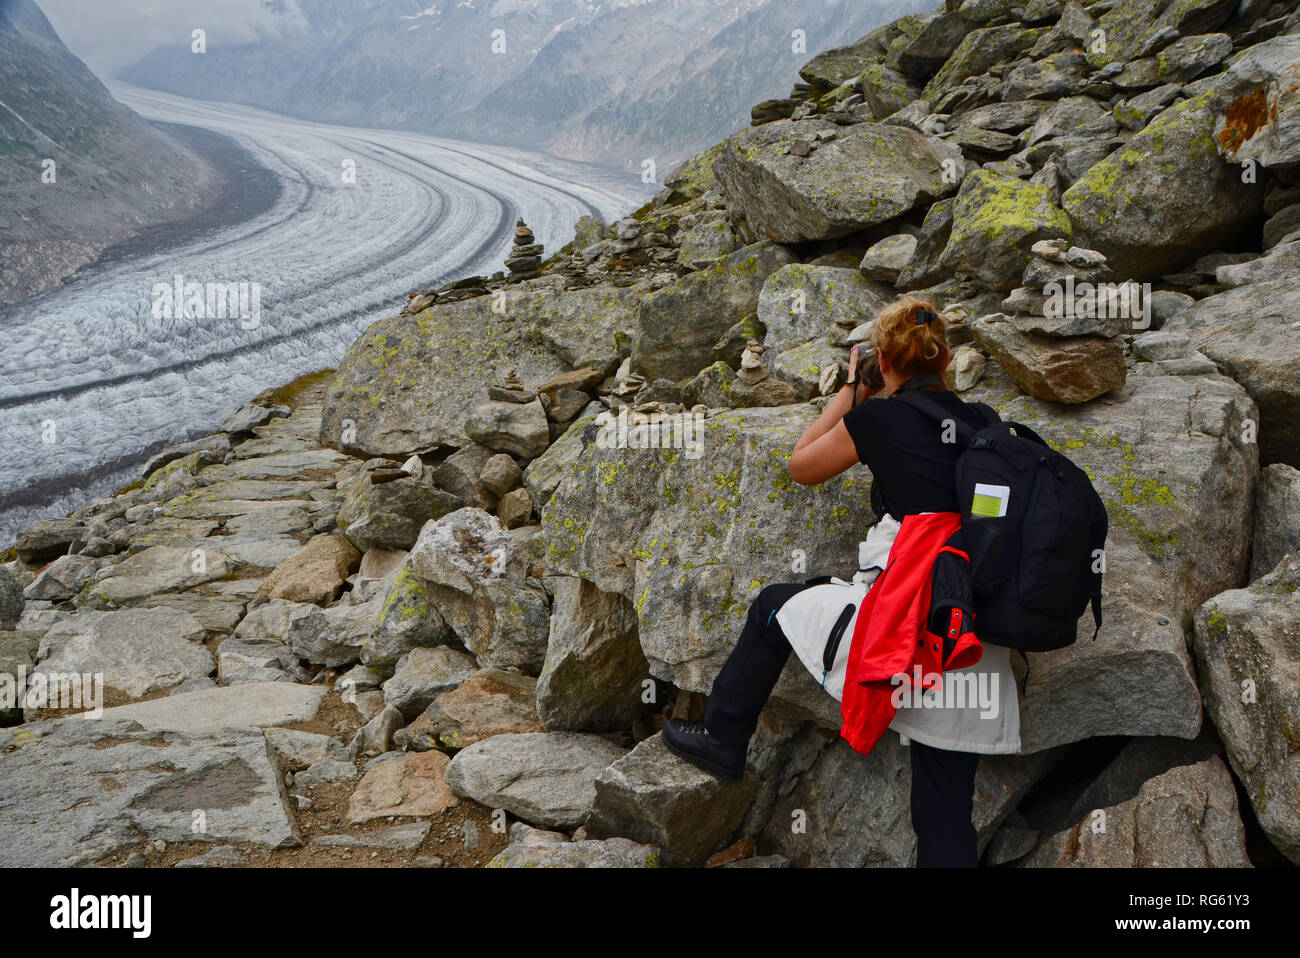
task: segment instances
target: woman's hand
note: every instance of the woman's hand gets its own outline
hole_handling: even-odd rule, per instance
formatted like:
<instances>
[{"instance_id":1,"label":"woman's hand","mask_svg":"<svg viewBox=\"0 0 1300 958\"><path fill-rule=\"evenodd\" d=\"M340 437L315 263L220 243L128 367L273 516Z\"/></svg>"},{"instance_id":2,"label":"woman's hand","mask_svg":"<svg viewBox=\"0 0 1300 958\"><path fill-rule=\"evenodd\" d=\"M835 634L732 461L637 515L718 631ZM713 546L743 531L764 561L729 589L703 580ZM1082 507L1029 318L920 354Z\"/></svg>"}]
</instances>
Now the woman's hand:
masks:
<instances>
[{"instance_id":1,"label":"woman's hand","mask_svg":"<svg viewBox=\"0 0 1300 958\"><path fill-rule=\"evenodd\" d=\"M855 344L850 351L849 368L846 385L851 388L852 402L855 405L869 398L880 390L872 390L868 383L858 381L859 353L859 347Z\"/></svg>"}]
</instances>

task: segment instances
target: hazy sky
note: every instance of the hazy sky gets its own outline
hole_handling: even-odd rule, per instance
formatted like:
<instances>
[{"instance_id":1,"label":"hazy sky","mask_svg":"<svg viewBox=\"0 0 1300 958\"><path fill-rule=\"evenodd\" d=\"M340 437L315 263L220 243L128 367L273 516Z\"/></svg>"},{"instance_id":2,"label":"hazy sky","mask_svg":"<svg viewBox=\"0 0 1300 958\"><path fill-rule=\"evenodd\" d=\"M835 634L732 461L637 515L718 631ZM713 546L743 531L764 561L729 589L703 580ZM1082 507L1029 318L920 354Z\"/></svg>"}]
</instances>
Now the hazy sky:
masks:
<instances>
[{"instance_id":1,"label":"hazy sky","mask_svg":"<svg viewBox=\"0 0 1300 958\"><path fill-rule=\"evenodd\" d=\"M36 0L66 45L102 77L106 77L159 46L174 43L188 48L192 31L199 27L206 31L209 43L219 40L229 43L247 42L267 29L273 20L265 11L261 0ZM294 0L287 0L286 7L295 8Z\"/></svg>"}]
</instances>

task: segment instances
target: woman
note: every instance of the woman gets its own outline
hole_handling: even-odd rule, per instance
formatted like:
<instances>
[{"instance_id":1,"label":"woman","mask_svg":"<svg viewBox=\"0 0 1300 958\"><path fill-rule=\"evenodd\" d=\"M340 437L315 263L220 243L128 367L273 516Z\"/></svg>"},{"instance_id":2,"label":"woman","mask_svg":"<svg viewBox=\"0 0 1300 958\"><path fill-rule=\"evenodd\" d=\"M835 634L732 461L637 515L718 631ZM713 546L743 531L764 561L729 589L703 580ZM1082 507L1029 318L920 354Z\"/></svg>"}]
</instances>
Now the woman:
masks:
<instances>
[{"instance_id":1,"label":"woman","mask_svg":"<svg viewBox=\"0 0 1300 958\"><path fill-rule=\"evenodd\" d=\"M872 471L872 508L881 518L860 548L860 572L854 581L767 585L751 606L740 639L715 680L702 721L669 720L662 739L675 754L727 781L743 776L747 746L761 711L794 646L803 662L830 693L843 700L843 735L858 751L868 751L887 723L910 748L912 763L911 809L919 866L976 866L976 835L971 818L978 755L1019 751L1018 703L1008 648L978 643L954 610L954 629L929 632L927 617L931 572L941 552L968 561L948 537L961 526L953 475L961 450L950 423L940 421L899 398L906 390L923 389L949 413L979 430L995 416L987 406L966 403L946 389L941 378L950 360L943 319L924 300L905 298L882 311L875 322L874 341L882 388L860 381L856 348L850 359L849 380L797 442L789 462L789 475L801 485L818 485L861 461ZM881 694L868 666L872 660L898 662L917 644L928 654L934 638L932 662L945 663L937 684L909 667L890 680L896 692L921 676L921 688L935 687L928 700L924 694ZM952 700L953 688L992 690L994 699Z\"/></svg>"}]
</instances>

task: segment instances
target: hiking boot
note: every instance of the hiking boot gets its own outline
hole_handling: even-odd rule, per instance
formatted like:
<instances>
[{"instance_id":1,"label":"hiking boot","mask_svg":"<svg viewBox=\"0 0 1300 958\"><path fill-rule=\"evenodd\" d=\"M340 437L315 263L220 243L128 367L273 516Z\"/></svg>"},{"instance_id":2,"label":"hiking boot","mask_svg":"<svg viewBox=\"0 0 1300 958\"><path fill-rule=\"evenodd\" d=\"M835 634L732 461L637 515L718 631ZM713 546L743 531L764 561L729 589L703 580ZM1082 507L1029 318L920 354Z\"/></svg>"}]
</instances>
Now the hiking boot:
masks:
<instances>
[{"instance_id":1,"label":"hiking boot","mask_svg":"<svg viewBox=\"0 0 1300 958\"><path fill-rule=\"evenodd\" d=\"M662 731L662 739L666 747L677 756L706 771L723 781L739 781L744 775L747 745L738 746L725 743L705 729L703 721L698 720L690 721L675 718L670 719Z\"/></svg>"}]
</instances>

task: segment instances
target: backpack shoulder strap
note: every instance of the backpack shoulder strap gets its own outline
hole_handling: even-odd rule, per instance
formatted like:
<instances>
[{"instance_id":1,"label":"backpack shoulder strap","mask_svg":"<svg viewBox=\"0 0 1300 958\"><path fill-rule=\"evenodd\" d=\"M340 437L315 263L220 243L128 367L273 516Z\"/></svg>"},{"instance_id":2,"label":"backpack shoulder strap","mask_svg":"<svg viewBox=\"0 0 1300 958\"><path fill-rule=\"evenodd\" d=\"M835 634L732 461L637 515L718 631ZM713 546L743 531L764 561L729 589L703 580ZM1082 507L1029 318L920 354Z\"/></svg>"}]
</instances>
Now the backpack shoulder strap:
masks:
<instances>
[{"instance_id":1,"label":"backpack shoulder strap","mask_svg":"<svg viewBox=\"0 0 1300 958\"><path fill-rule=\"evenodd\" d=\"M904 402L941 424L951 421L954 425L957 437L963 446L968 446L976 431L960 417L955 415L922 390L918 389L904 389L896 394L894 398ZM987 418L987 414L981 408L980 413ZM976 404L977 407L984 404Z\"/></svg>"}]
</instances>

